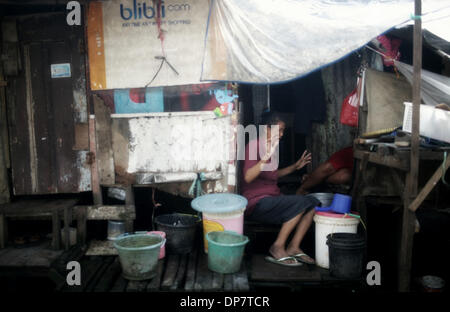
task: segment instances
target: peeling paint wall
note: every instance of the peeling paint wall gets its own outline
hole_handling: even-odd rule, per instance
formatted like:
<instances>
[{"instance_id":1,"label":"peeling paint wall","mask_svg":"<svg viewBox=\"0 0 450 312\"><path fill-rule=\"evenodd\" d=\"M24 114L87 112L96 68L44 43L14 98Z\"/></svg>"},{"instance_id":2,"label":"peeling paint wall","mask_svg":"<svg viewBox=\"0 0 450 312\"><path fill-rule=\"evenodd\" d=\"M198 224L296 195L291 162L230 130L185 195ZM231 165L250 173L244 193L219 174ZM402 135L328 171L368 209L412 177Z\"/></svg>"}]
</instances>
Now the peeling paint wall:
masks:
<instances>
[{"instance_id":1,"label":"peeling paint wall","mask_svg":"<svg viewBox=\"0 0 450 312\"><path fill-rule=\"evenodd\" d=\"M159 113L130 115L124 114L112 115L112 132L116 180L136 184L153 184L159 189L170 193L187 197L189 189L198 172L205 173L206 181L202 182L204 192L227 192L233 175L229 173L229 159L233 149L229 148L233 139L232 116L216 117L212 111L193 112ZM231 161L231 171L236 169Z\"/></svg>"}]
</instances>

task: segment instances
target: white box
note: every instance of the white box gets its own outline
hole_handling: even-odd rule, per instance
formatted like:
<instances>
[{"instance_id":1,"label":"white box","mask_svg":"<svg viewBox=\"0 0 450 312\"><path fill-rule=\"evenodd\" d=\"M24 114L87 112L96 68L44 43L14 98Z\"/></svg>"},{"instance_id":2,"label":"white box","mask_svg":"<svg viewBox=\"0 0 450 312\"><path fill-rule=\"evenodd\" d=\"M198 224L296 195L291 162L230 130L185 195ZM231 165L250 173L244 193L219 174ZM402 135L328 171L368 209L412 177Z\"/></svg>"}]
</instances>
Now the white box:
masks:
<instances>
[{"instance_id":1,"label":"white box","mask_svg":"<svg viewBox=\"0 0 450 312\"><path fill-rule=\"evenodd\" d=\"M420 104L420 128L419 132L421 136L423 136L442 141L450 143L450 111L446 111L441 109L437 109L432 106ZM412 103L408 102L404 102L405 108L403 122L403 131L411 133L412 131Z\"/></svg>"}]
</instances>

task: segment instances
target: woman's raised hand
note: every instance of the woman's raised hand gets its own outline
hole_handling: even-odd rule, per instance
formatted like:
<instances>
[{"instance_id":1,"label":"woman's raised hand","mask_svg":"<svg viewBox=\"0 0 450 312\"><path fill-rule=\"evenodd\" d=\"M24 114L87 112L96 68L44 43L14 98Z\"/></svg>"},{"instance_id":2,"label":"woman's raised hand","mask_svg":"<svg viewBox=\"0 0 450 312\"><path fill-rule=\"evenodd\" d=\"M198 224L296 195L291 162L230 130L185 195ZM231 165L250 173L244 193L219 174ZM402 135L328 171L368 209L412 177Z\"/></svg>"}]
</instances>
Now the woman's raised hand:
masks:
<instances>
[{"instance_id":1,"label":"woman's raised hand","mask_svg":"<svg viewBox=\"0 0 450 312\"><path fill-rule=\"evenodd\" d=\"M295 169L298 170L299 170L305 166L310 163L312 158L311 153L310 153L306 150L305 150L302 155L300 159L295 163Z\"/></svg>"}]
</instances>

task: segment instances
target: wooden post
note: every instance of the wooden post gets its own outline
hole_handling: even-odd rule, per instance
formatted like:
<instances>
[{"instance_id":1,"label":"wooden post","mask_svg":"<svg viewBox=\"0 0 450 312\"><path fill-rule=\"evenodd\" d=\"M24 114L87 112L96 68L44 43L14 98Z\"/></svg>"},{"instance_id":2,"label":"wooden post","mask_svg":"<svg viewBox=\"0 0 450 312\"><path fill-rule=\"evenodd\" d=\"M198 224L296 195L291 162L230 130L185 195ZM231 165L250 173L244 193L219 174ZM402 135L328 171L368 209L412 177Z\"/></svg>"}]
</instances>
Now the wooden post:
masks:
<instances>
[{"instance_id":1,"label":"wooden post","mask_svg":"<svg viewBox=\"0 0 450 312\"><path fill-rule=\"evenodd\" d=\"M4 214L0 211L0 248L5 248L6 244L6 218Z\"/></svg>"},{"instance_id":2,"label":"wooden post","mask_svg":"<svg viewBox=\"0 0 450 312\"><path fill-rule=\"evenodd\" d=\"M125 204L128 205L135 205L135 201L133 187L132 185L127 185L126 190L126 195ZM125 221L125 231L128 232L132 232L134 227L134 220L130 218L127 218Z\"/></svg>"},{"instance_id":3,"label":"wooden post","mask_svg":"<svg viewBox=\"0 0 450 312\"><path fill-rule=\"evenodd\" d=\"M87 208L84 206L78 206L77 209L77 233L78 239L77 237L77 242L82 244L83 245L87 244L86 243L87 233Z\"/></svg>"},{"instance_id":4,"label":"wooden post","mask_svg":"<svg viewBox=\"0 0 450 312\"><path fill-rule=\"evenodd\" d=\"M96 143L95 120L95 116L91 114L89 121L89 141L91 160L91 180L93 196L93 200L94 204L102 204L103 202L101 188L100 184L99 177L97 162Z\"/></svg>"},{"instance_id":5,"label":"wooden post","mask_svg":"<svg viewBox=\"0 0 450 312\"><path fill-rule=\"evenodd\" d=\"M61 229L60 222L59 211L55 206L55 209L53 209L52 216L52 226L53 230L52 233L52 246L54 250L59 250L61 245Z\"/></svg>"},{"instance_id":6,"label":"wooden post","mask_svg":"<svg viewBox=\"0 0 450 312\"><path fill-rule=\"evenodd\" d=\"M409 208L410 204L417 194L419 163L419 135L420 117L421 85L422 49L421 8L421 0L415 0L415 18L413 44L413 65L414 69L413 76L413 103L412 126L411 152L410 159L410 171L407 175L406 180L406 186L404 195L402 229L400 245L398 290L402 292L407 292L410 288L413 240L414 235L415 215Z\"/></svg>"}]
</instances>

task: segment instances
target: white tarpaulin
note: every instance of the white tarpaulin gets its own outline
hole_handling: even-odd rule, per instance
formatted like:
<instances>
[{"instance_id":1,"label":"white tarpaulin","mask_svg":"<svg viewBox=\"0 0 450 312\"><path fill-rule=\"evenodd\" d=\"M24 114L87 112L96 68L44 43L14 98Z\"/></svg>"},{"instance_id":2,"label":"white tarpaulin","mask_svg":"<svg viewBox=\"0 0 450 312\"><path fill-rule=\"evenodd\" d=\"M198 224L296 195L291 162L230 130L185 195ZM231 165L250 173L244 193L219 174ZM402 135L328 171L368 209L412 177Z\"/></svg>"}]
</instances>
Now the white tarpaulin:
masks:
<instances>
[{"instance_id":1,"label":"white tarpaulin","mask_svg":"<svg viewBox=\"0 0 450 312\"><path fill-rule=\"evenodd\" d=\"M421 71L421 97L427 105L435 106L441 103L450 104L450 77L443 76L423 69ZM406 78L412 85L413 77L413 66L397 61L395 61L395 65L399 70Z\"/></svg>"},{"instance_id":2,"label":"white tarpaulin","mask_svg":"<svg viewBox=\"0 0 450 312\"><path fill-rule=\"evenodd\" d=\"M221 80L242 82L267 83L286 81L306 74L320 67L335 61L368 43L372 39L393 27L410 22L414 9L414 0L342 0L338 1L324 0L215 0L212 1L207 33L201 80ZM450 0L423 0L422 14L427 17L430 24L433 20L433 14L439 14L440 24L433 23L433 27L449 24L450 18ZM449 12L446 16L441 12Z\"/></svg>"}]
</instances>

